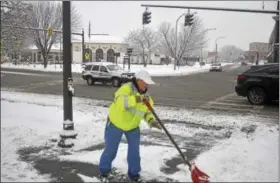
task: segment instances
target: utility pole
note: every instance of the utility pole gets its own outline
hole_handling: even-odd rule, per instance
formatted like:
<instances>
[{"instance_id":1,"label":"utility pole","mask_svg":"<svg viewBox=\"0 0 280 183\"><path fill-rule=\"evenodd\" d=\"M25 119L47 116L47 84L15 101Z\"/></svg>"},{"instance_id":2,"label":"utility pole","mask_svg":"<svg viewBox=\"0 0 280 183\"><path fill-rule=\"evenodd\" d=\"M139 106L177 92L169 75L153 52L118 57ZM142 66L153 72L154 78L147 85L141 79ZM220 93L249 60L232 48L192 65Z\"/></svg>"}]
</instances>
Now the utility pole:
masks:
<instances>
[{"instance_id":1,"label":"utility pole","mask_svg":"<svg viewBox=\"0 0 280 183\"><path fill-rule=\"evenodd\" d=\"M82 63L86 62L85 61L85 50L84 37L84 29L82 29Z\"/></svg>"},{"instance_id":2,"label":"utility pole","mask_svg":"<svg viewBox=\"0 0 280 183\"><path fill-rule=\"evenodd\" d=\"M275 38L273 42L273 49L272 47L273 51L272 49L273 53L273 62L277 63L278 61L279 63L279 1L277 1L277 11L278 11L277 15L272 18L275 20L275 29L276 29L274 33L275 34Z\"/></svg>"},{"instance_id":3,"label":"utility pole","mask_svg":"<svg viewBox=\"0 0 280 183\"><path fill-rule=\"evenodd\" d=\"M220 39L226 38L224 37L218 37L215 41L215 53L216 51L215 58L215 63L217 63L218 47L217 49L218 45L217 47L217 41Z\"/></svg>"},{"instance_id":4,"label":"utility pole","mask_svg":"<svg viewBox=\"0 0 280 183\"><path fill-rule=\"evenodd\" d=\"M203 46L201 43L200 57L200 62L203 62ZM207 29L202 33L205 34L209 31L214 30L218 30L215 28L211 28Z\"/></svg>"},{"instance_id":5,"label":"utility pole","mask_svg":"<svg viewBox=\"0 0 280 183\"><path fill-rule=\"evenodd\" d=\"M72 57L71 30L71 2L69 1L63 1L63 99L64 115L63 130L60 134L61 139L60 140L58 144L59 147L68 148L74 146L73 142L70 140L76 138L77 134L74 130L73 116L72 97L74 94L73 83L71 67Z\"/></svg>"},{"instance_id":6,"label":"utility pole","mask_svg":"<svg viewBox=\"0 0 280 183\"><path fill-rule=\"evenodd\" d=\"M0 32L0 58L2 58L2 36ZM0 1L0 16L2 14L1 9L2 5L2 1ZM1 19L0 18L0 28L2 25Z\"/></svg>"}]
</instances>

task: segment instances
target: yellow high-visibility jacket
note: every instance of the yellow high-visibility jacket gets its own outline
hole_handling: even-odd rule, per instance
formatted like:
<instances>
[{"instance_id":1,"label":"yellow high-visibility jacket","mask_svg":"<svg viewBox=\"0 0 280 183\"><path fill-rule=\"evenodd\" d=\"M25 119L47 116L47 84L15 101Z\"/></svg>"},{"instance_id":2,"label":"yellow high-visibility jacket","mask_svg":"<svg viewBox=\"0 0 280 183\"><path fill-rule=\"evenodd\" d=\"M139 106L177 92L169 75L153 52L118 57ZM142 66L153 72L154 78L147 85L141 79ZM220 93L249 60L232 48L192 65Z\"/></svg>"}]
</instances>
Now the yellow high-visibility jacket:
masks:
<instances>
[{"instance_id":1,"label":"yellow high-visibility jacket","mask_svg":"<svg viewBox=\"0 0 280 183\"><path fill-rule=\"evenodd\" d=\"M148 110L147 106L143 103L136 103L136 96L140 96L140 94L137 89L132 82L128 83L127 83L122 86L115 92L114 96L114 100L110 106L109 109L109 118L112 123L118 128L123 130L126 131L132 130L138 127L142 119L149 123L152 119L155 119L152 113ZM151 97L149 95L149 101L152 107L154 106L154 103Z\"/></svg>"}]
</instances>

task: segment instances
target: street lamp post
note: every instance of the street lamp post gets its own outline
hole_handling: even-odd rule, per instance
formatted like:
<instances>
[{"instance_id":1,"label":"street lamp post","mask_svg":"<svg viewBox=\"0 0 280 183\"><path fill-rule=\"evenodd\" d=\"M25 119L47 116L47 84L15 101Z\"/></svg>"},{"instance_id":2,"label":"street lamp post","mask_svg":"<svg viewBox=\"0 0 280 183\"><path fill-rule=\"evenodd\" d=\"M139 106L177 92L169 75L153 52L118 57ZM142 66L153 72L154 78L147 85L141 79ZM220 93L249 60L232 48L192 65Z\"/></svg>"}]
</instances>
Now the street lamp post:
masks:
<instances>
[{"instance_id":1,"label":"street lamp post","mask_svg":"<svg viewBox=\"0 0 280 183\"><path fill-rule=\"evenodd\" d=\"M188 9L188 13L184 13L179 16L176 21L175 34L175 57L174 70L176 70L176 66L178 61L177 58L177 32L178 22L180 19L182 17L190 13ZM192 13L194 14L198 13L196 12Z\"/></svg>"},{"instance_id":2,"label":"street lamp post","mask_svg":"<svg viewBox=\"0 0 280 183\"><path fill-rule=\"evenodd\" d=\"M217 49L218 45L217 47L217 41L220 39L224 39L226 37L219 37L215 40L216 52L215 59L215 63L217 63L217 53L218 53L217 51L218 47Z\"/></svg>"},{"instance_id":3,"label":"street lamp post","mask_svg":"<svg viewBox=\"0 0 280 183\"><path fill-rule=\"evenodd\" d=\"M203 35L207 33L208 31L213 30L218 30L215 28L211 28L204 30ZM200 53L201 58L200 59L202 63L203 60L203 56L202 55L203 51L203 47L201 43L201 55Z\"/></svg>"}]
</instances>

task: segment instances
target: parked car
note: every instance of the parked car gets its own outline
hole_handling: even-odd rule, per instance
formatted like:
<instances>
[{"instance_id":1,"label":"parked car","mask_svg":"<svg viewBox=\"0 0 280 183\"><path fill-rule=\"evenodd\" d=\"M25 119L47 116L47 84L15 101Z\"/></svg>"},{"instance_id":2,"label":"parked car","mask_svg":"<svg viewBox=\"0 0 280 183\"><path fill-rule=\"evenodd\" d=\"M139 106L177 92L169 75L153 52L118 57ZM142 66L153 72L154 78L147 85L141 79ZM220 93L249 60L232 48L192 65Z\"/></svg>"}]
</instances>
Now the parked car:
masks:
<instances>
[{"instance_id":1,"label":"parked car","mask_svg":"<svg viewBox=\"0 0 280 183\"><path fill-rule=\"evenodd\" d=\"M102 82L103 84L112 83L113 87L118 87L123 83L130 81L133 77L135 73L123 70L121 67L112 63L104 62L97 62L93 63L89 63L87 64L82 72L82 78L86 81L88 85L94 85L95 82Z\"/></svg>"},{"instance_id":2,"label":"parked car","mask_svg":"<svg viewBox=\"0 0 280 183\"><path fill-rule=\"evenodd\" d=\"M213 63L210 68L210 72L215 71L220 71L221 73L222 69L221 63Z\"/></svg>"},{"instance_id":3,"label":"parked car","mask_svg":"<svg viewBox=\"0 0 280 183\"><path fill-rule=\"evenodd\" d=\"M252 104L256 105L260 105L273 100L279 100L279 63L272 63L274 64L257 65L253 66L248 70L237 76L237 84L235 88L236 93L240 96L247 97L248 101Z\"/></svg>"}]
</instances>

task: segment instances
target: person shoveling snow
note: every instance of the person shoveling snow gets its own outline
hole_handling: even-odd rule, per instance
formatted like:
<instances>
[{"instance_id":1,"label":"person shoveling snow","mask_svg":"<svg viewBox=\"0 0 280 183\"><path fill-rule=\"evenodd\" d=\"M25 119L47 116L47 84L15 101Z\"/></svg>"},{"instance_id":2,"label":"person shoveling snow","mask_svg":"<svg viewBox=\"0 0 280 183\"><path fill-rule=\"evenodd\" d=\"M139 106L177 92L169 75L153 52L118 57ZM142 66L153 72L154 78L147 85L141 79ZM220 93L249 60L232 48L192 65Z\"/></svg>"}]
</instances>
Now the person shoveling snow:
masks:
<instances>
[{"instance_id":1,"label":"person shoveling snow","mask_svg":"<svg viewBox=\"0 0 280 183\"><path fill-rule=\"evenodd\" d=\"M147 91L150 85L154 84L153 80L148 72L144 70L141 70L135 74L135 76L131 82L125 84L116 91L114 95L114 100L109 109L109 114L105 129L105 148L101 156L99 165L100 173L99 179L103 182L107 182L113 179L111 172L112 168L112 161L115 159L122 136L124 134L127 140L128 144L128 176L132 182L141 182L140 172L141 170L139 146L140 148L140 131L139 127L141 120L145 119L151 127L161 129L161 127L155 119L152 113L148 109L142 101L147 100L153 105L152 97L147 95Z\"/></svg>"},{"instance_id":2,"label":"person shoveling snow","mask_svg":"<svg viewBox=\"0 0 280 183\"><path fill-rule=\"evenodd\" d=\"M135 78L131 82L124 85L118 90L116 91L114 100L109 109L109 114L105 129L105 148L101 156L99 165L100 173L100 180L103 182L108 182L113 179L114 175L111 174L112 162L115 158L117 153L119 144L124 133L128 143L128 154L127 158L128 162L128 176L132 182L142 182L140 175L141 168L140 163L140 155L139 151L140 143L140 131L139 126L143 118L152 127L159 129L163 129L178 151L184 161L184 163L188 165L191 172L191 176L194 183L200 182L207 183L209 176L197 168L194 162L190 163L186 158L161 121L153 109L153 101L151 97L147 95L147 91L150 85L155 84L151 78L150 74L147 71L141 70L135 74Z\"/></svg>"}]
</instances>

